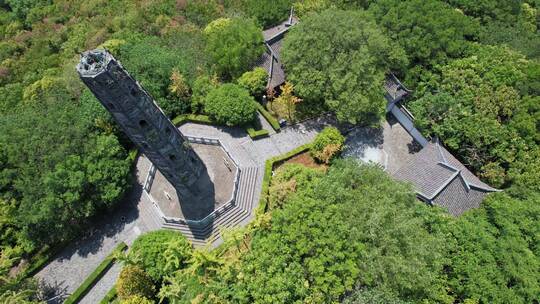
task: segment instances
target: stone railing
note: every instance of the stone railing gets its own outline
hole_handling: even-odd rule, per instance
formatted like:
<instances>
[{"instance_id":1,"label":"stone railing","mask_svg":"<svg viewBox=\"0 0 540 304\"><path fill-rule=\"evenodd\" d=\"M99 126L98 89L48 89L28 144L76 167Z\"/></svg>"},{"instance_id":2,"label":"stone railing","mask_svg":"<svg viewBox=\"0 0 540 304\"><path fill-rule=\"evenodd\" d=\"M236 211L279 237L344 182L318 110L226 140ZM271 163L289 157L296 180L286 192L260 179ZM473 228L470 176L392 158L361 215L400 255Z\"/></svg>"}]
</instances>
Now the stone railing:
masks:
<instances>
[{"instance_id":1,"label":"stone railing","mask_svg":"<svg viewBox=\"0 0 540 304\"><path fill-rule=\"evenodd\" d=\"M191 143L205 144L208 145L220 145L222 146L219 139L209 138L201 137L185 136L186 140Z\"/></svg>"},{"instance_id":2,"label":"stone railing","mask_svg":"<svg viewBox=\"0 0 540 304\"><path fill-rule=\"evenodd\" d=\"M148 193L152 185L155 175L157 169L152 163L149 171L145 179L145 184L144 182L143 189Z\"/></svg>"},{"instance_id":3,"label":"stone railing","mask_svg":"<svg viewBox=\"0 0 540 304\"><path fill-rule=\"evenodd\" d=\"M154 198L149 193L155 176L156 170L155 166L152 165L149 171L143 188L147 194L160 215L166 223L183 224L194 226L204 227L211 223L212 221L233 208L236 204L236 199L238 192L241 169L236 161L226 147L221 142L219 139L201 137L185 136L186 140L191 143L203 144L220 146L235 165L236 169L233 186L234 188L230 198L228 201L213 211L205 217L199 220L188 220L180 218L167 216L162 212Z\"/></svg>"}]
</instances>

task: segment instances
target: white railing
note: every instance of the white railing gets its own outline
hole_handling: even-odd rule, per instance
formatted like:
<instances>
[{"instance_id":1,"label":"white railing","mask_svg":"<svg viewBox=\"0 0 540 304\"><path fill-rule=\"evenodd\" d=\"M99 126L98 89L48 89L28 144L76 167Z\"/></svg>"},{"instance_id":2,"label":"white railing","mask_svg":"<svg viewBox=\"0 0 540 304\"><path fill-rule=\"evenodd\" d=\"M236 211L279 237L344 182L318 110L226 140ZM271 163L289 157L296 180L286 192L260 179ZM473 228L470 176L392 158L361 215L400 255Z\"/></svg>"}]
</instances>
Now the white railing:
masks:
<instances>
[{"instance_id":1,"label":"white railing","mask_svg":"<svg viewBox=\"0 0 540 304\"><path fill-rule=\"evenodd\" d=\"M167 216L162 212L154 198L149 194L157 169L153 164L151 167L146 178L145 183L143 188L149 197L153 205L157 210L159 214L164 220L167 223L180 224L184 224L196 226L206 226L212 221L225 213L236 205L236 199L238 192L239 182L241 170L238 165L238 164L229 152L227 148L223 145L219 139L202 137L185 136L186 140L191 143L205 144L210 145L219 145L233 162L236 168L234 181L233 185L234 189L229 200L221 206L202 219L198 220L188 220L180 218Z\"/></svg>"}]
</instances>

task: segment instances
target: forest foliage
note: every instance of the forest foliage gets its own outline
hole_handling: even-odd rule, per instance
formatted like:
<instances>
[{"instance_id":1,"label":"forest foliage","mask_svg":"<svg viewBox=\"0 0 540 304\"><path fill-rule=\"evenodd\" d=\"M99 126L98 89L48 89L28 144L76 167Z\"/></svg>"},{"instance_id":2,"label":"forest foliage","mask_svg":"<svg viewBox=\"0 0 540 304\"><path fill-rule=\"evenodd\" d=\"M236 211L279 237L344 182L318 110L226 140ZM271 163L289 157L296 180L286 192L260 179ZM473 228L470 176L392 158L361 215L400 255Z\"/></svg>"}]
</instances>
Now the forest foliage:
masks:
<instances>
[{"instance_id":1,"label":"forest foliage","mask_svg":"<svg viewBox=\"0 0 540 304\"><path fill-rule=\"evenodd\" d=\"M275 176L269 213L262 215L248 230L233 234L228 258L215 252L188 249L186 240L160 241L169 236L149 236L148 245L139 240L140 257L129 258L156 287L151 294L141 290L124 301L147 301L146 297L163 297L181 304L196 299L202 302L290 302L294 301L364 303L531 303L539 298L539 279L540 117L540 71L539 2L535 0L405 0L281 0L277 1L227 0L86 0L0 0L0 297L2 301L28 302L37 298L35 282L8 278L8 273L39 250L82 235L91 221L116 207L130 187L132 159L127 152L134 149L106 111L80 81L74 69L82 51L99 47L110 50L171 117L184 113L211 114L230 125L247 123L254 117L253 98L260 98L264 84L261 71L253 70L254 61L265 51L261 30L285 20L292 5L301 21L287 33L281 54L289 81L284 99L290 120L297 103L310 113L332 110L340 120L362 124L377 124L384 116L383 82L387 73L394 72L414 93L408 104L423 134L438 138L467 166L488 183L505 191L489 196L481 208L452 219L438 210L418 204L409 188L393 181L377 169L339 161L327 173L292 166Z\"/></svg>"}]
</instances>

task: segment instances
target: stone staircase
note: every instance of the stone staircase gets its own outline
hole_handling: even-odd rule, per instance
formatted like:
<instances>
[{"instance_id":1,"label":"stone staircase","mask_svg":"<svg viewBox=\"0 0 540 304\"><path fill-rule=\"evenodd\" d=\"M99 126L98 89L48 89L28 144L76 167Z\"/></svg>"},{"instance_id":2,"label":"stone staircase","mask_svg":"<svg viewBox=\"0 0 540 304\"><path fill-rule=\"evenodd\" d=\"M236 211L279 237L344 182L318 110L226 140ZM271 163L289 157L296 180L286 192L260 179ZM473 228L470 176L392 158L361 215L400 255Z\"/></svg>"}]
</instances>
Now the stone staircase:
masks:
<instances>
[{"instance_id":1,"label":"stone staircase","mask_svg":"<svg viewBox=\"0 0 540 304\"><path fill-rule=\"evenodd\" d=\"M178 223L167 223L162 220L162 227L164 228L177 230L181 232L195 245L204 245L208 243L212 243L220 237L220 229L234 227L250 216L254 200L255 192L261 190L257 188L258 181L261 177L262 171L257 167L241 167L240 175L235 203L233 207L225 211L219 215L212 221L205 225L197 226L190 226L186 224Z\"/></svg>"}]
</instances>

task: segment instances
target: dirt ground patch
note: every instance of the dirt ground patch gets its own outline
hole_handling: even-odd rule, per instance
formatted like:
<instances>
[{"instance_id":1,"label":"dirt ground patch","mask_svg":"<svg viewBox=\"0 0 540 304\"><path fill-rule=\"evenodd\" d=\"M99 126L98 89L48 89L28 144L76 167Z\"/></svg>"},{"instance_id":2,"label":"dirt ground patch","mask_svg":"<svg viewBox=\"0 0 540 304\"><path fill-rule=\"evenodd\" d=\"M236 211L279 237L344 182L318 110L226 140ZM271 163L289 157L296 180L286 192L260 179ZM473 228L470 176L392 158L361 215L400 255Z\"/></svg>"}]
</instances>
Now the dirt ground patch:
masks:
<instances>
[{"instance_id":1,"label":"dirt ground patch","mask_svg":"<svg viewBox=\"0 0 540 304\"><path fill-rule=\"evenodd\" d=\"M300 164L305 166L309 168L319 168L326 169L328 165L317 163L310 154L307 150L306 152L299 154L280 164L279 165L276 169L284 165L285 164L291 163Z\"/></svg>"}]
</instances>

